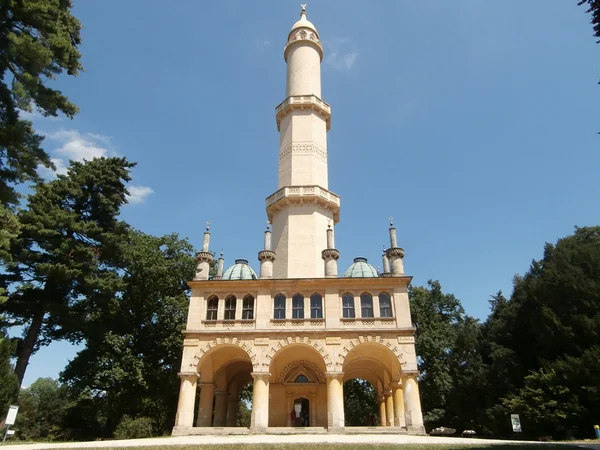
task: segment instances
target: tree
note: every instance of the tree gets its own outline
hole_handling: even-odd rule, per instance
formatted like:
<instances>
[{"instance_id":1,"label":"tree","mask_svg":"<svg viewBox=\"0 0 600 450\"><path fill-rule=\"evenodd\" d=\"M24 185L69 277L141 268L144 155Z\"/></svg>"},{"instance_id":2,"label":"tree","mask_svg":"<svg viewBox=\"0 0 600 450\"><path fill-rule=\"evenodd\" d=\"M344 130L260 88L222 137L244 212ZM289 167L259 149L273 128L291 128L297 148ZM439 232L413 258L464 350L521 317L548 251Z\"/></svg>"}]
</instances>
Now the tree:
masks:
<instances>
[{"instance_id":1,"label":"tree","mask_svg":"<svg viewBox=\"0 0 600 450\"><path fill-rule=\"evenodd\" d=\"M62 372L61 377L74 392L88 392L106 408L106 426L103 434L109 437L123 416L152 418L154 433L163 434L173 426L179 385L178 376L183 341L182 337L187 311L189 289L186 282L193 277L195 270L194 250L190 243L174 234L160 237L150 236L132 229L126 237L120 257L116 263L122 278L122 289L101 302L91 303L83 335L86 345Z\"/></svg>"},{"instance_id":2,"label":"tree","mask_svg":"<svg viewBox=\"0 0 600 450\"><path fill-rule=\"evenodd\" d=\"M600 0L578 0L578 6L585 5L588 7L587 11L592 17L591 22L593 26L594 32L595 37L600 40Z\"/></svg>"},{"instance_id":3,"label":"tree","mask_svg":"<svg viewBox=\"0 0 600 450\"><path fill-rule=\"evenodd\" d=\"M121 206L126 203L126 182L130 180L129 171L135 165L124 158L98 158L84 163L72 162L67 175L61 175L54 181L37 184L28 200L27 208L18 214L21 230L18 238L12 247L13 264L7 273L0 275L2 279L13 282L9 301L0 306L0 314L5 314L10 320L9 325L24 326L24 337L18 341L16 373L21 384L30 357L41 345L47 345L51 340L66 338L76 342L81 339L81 319L87 314L84 305L97 299L112 296L121 281L112 264L118 253L120 236L127 232L127 225L117 219Z\"/></svg>"},{"instance_id":4,"label":"tree","mask_svg":"<svg viewBox=\"0 0 600 450\"><path fill-rule=\"evenodd\" d=\"M377 425L376 420L378 417L378 406L376 389L366 380L355 378L344 382L343 390L344 396L344 413L346 426L372 426Z\"/></svg>"},{"instance_id":5,"label":"tree","mask_svg":"<svg viewBox=\"0 0 600 450\"><path fill-rule=\"evenodd\" d=\"M39 378L28 388L22 390L19 396L19 415L15 428L18 437L23 440L28 439L38 440L41 439L59 439L64 438L64 433L62 427L63 414L68 401L66 389L65 385L60 385L58 381L50 378Z\"/></svg>"},{"instance_id":6,"label":"tree","mask_svg":"<svg viewBox=\"0 0 600 450\"><path fill-rule=\"evenodd\" d=\"M466 316L459 300L453 294L444 294L440 282L429 280L427 287L410 287L409 292L412 319L416 329L416 350L420 375L420 386L422 406L424 413L424 420L428 428L441 425L459 428L473 428L479 419L473 406L477 401L477 397L482 391L476 387L484 370L478 351L480 325L476 319Z\"/></svg>"},{"instance_id":7,"label":"tree","mask_svg":"<svg viewBox=\"0 0 600 450\"><path fill-rule=\"evenodd\" d=\"M13 345L4 332L0 330L0 421L4 418L12 401L16 398L19 390L18 382L12 366L10 363L10 359L13 349Z\"/></svg>"},{"instance_id":8,"label":"tree","mask_svg":"<svg viewBox=\"0 0 600 450\"><path fill-rule=\"evenodd\" d=\"M46 86L48 81L63 73L75 76L81 69L80 54L76 47L80 44L80 23L70 12L72 7L71 0L21 0L17 1L4 1L0 7L0 205L14 205L19 201L15 185L23 182L40 180L36 170L39 165L53 167L49 157L41 147L43 138L35 133L30 122L20 117L19 110L31 111L35 109L45 116L56 116L60 112L71 118L77 113L77 108L59 91Z\"/></svg>"}]
</instances>

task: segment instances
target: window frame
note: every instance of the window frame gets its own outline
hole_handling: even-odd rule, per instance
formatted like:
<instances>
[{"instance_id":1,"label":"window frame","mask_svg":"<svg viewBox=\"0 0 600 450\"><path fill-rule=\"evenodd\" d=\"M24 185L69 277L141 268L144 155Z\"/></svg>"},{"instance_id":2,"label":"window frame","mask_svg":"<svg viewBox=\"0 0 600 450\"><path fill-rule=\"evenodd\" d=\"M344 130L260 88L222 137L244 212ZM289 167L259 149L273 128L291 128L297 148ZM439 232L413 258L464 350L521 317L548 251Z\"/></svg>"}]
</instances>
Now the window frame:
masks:
<instances>
[{"instance_id":1,"label":"window frame","mask_svg":"<svg viewBox=\"0 0 600 450\"><path fill-rule=\"evenodd\" d=\"M273 303L273 318L276 320L282 320L286 319L286 300L287 300L285 295L281 293L274 296ZM278 306L278 302L282 302L279 304ZM277 316L280 315L280 317Z\"/></svg>"},{"instance_id":2,"label":"window frame","mask_svg":"<svg viewBox=\"0 0 600 450\"><path fill-rule=\"evenodd\" d=\"M207 299L207 304L205 320L208 321L216 321L218 317L218 307L219 301L218 297L213 295Z\"/></svg>"},{"instance_id":3,"label":"window frame","mask_svg":"<svg viewBox=\"0 0 600 450\"><path fill-rule=\"evenodd\" d=\"M323 298L321 294L317 293L313 293L310 297L310 319L323 319ZM313 305L318 302L317 306Z\"/></svg>"},{"instance_id":4,"label":"window frame","mask_svg":"<svg viewBox=\"0 0 600 450\"><path fill-rule=\"evenodd\" d=\"M304 296L300 293L295 293L292 298L292 319L304 319L304 312L305 300Z\"/></svg>"},{"instance_id":5,"label":"window frame","mask_svg":"<svg viewBox=\"0 0 600 450\"><path fill-rule=\"evenodd\" d=\"M224 311L224 321L231 321L235 320L237 301L236 295L230 295L225 298Z\"/></svg>"},{"instance_id":6,"label":"window frame","mask_svg":"<svg viewBox=\"0 0 600 450\"><path fill-rule=\"evenodd\" d=\"M391 296L388 292L380 292L378 296L379 300L380 318L392 318L393 316ZM382 306L384 303L383 299L387 302L387 306Z\"/></svg>"},{"instance_id":7,"label":"window frame","mask_svg":"<svg viewBox=\"0 0 600 450\"><path fill-rule=\"evenodd\" d=\"M254 320L254 316L255 298L251 294L247 294L249 295L244 296L242 304L242 320Z\"/></svg>"},{"instance_id":8,"label":"window frame","mask_svg":"<svg viewBox=\"0 0 600 450\"><path fill-rule=\"evenodd\" d=\"M360 294L361 308L361 318L367 318L369 319L374 318L373 303L373 297L369 292L364 292ZM369 303L369 305L365 305L365 303Z\"/></svg>"},{"instance_id":9,"label":"window frame","mask_svg":"<svg viewBox=\"0 0 600 450\"><path fill-rule=\"evenodd\" d=\"M342 318L348 319L352 319L356 318L355 304L354 299L354 295L347 292L342 295ZM347 300L350 300L349 304L347 307L344 302Z\"/></svg>"}]
</instances>

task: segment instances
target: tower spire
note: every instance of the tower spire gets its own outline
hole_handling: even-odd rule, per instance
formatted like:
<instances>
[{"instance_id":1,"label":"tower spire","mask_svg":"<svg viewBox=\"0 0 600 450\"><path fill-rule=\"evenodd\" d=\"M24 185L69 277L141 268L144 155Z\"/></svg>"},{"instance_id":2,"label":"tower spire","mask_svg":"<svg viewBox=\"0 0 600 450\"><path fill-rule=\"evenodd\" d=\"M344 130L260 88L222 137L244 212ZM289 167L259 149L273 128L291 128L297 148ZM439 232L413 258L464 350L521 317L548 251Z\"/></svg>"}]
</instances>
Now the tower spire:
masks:
<instances>
[{"instance_id":1,"label":"tower spire","mask_svg":"<svg viewBox=\"0 0 600 450\"><path fill-rule=\"evenodd\" d=\"M301 18L292 26L284 51L284 58L287 64L286 98L276 109L276 121L280 136L278 190L267 199L267 215L273 226L273 249L278 256L273 269L273 278L311 278L324 276L324 269L320 253L327 243L327 226L330 221L336 224L339 220L340 197L328 190L327 133L330 127L331 107L321 99L321 63L323 56L323 49L317 29L306 17L306 5L302 4Z\"/></svg>"}]
</instances>

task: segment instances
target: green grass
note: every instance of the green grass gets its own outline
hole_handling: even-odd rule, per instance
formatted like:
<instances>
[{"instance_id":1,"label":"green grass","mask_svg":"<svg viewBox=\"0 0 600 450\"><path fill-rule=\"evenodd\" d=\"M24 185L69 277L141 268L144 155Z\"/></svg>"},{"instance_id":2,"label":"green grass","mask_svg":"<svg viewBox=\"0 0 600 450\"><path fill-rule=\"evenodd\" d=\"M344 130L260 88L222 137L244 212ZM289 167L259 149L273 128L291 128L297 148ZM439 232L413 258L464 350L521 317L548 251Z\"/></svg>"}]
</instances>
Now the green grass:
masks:
<instances>
[{"instance_id":1,"label":"green grass","mask_svg":"<svg viewBox=\"0 0 600 450\"><path fill-rule=\"evenodd\" d=\"M158 446L128 447L128 449L135 448L142 450L255 450L352 450L428 450L567 450L575 448L568 445L562 444L520 444L516 441L515 444L505 445L445 445L427 444L423 445L411 444L323 444L308 444L303 443L293 444L238 444L206 445L180 446ZM101 450L123 450L123 447L108 447Z\"/></svg>"}]
</instances>

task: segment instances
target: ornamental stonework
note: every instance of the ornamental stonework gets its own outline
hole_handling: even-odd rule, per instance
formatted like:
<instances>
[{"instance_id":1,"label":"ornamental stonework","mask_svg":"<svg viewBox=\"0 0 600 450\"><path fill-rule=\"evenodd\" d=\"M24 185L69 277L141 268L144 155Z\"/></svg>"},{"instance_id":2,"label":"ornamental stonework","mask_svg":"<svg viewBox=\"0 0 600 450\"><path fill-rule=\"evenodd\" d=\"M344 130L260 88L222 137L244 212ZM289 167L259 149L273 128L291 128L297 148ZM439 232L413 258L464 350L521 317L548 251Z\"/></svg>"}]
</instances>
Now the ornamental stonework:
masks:
<instances>
[{"instance_id":1,"label":"ornamental stonework","mask_svg":"<svg viewBox=\"0 0 600 450\"><path fill-rule=\"evenodd\" d=\"M279 160L282 161L294 155L313 155L327 163L327 151L322 147L316 144L312 143L307 143L299 144L295 144L290 144L285 147L280 151Z\"/></svg>"}]
</instances>

